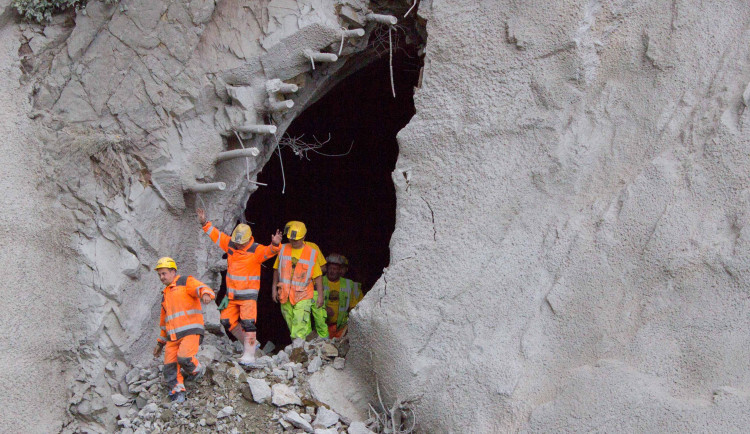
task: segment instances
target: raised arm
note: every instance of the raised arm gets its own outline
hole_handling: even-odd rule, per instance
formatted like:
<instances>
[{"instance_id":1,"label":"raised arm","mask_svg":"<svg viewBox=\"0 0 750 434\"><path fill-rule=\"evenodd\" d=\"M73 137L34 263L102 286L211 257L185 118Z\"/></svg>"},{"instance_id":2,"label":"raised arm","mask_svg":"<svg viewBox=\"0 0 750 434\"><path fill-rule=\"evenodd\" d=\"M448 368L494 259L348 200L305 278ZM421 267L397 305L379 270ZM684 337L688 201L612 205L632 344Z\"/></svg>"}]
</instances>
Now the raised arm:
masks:
<instances>
[{"instance_id":1,"label":"raised arm","mask_svg":"<svg viewBox=\"0 0 750 434\"><path fill-rule=\"evenodd\" d=\"M271 241L272 241L271 245L267 246L261 245L254 253L255 257L258 262L264 262L267 260L272 258L278 254L280 250L280 243L282 239L282 233L277 229L276 233L272 237Z\"/></svg>"},{"instance_id":2,"label":"raised arm","mask_svg":"<svg viewBox=\"0 0 750 434\"><path fill-rule=\"evenodd\" d=\"M229 246L230 236L220 231L218 228L214 227L210 221L207 221L205 211L199 207L196 211L199 222L202 226L204 232L208 234L212 241L217 245L224 251L226 252Z\"/></svg>"}]
</instances>

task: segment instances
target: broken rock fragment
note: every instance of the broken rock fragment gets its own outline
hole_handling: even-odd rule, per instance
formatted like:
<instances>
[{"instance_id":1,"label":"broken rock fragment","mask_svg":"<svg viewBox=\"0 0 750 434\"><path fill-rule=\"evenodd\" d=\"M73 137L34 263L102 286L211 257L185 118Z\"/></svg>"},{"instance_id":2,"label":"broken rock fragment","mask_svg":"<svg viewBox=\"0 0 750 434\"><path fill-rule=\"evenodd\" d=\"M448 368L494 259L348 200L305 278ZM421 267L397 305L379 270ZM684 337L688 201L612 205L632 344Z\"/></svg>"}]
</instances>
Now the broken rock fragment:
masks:
<instances>
[{"instance_id":1,"label":"broken rock fragment","mask_svg":"<svg viewBox=\"0 0 750 434\"><path fill-rule=\"evenodd\" d=\"M313 433L314 431L311 425L304 419L303 419L301 415L295 411L289 411L283 415L283 419L298 428L303 430L308 433Z\"/></svg>"},{"instance_id":2,"label":"broken rock fragment","mask_svg":"<svg viewBox=\"0 0 750 434\"><path fill-rule=\"evenodd\" d=\"M293 389L288 386L284 384L276 384L272 386L272 403L275 405L280 407L288 405L302 405L302 402Z\"/></svg>"},{"instance_id":3,"label":"broken rock fragment","mask_svg":"<svg viewBox=\"0 0 750 434\"><path fill-rule=\"evenodd\" d=\"M312 425L316 428L327 428L335 424L339 421L339 415L335 412L324 407L318 407L318 409L315 420Z\"/></svg>"},{"instance_id":4,"label":"broken rock fragment","mask_svg":"<svg viewBox=\"0 0 750 434\"><path fill-rule=\"evenodd\" d=\"M272 391L268 384L265 380L261 379L252 378L248 378L247 381L251 391L253 399L256 403L262 403L268 401L272 396Z\"/></svg>"}]
</instances>

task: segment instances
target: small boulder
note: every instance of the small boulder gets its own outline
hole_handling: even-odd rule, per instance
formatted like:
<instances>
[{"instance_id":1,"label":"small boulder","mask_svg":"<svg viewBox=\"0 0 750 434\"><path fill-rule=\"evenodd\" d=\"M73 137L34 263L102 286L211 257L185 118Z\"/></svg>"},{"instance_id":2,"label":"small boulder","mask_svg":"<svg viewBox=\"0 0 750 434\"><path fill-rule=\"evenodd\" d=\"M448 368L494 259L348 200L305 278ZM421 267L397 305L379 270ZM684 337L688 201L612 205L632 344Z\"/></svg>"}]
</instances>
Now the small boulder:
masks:
<instances>
[{"instance_id":1,"label":"small boulder","mask_svg":"<svg viewBox=\"0 0 750 434\"><path fill-rule=\"evenodd\" d=\"M272 391L268 384L265 380L261 379L252 378L248 378L247 381L251 391L253 399L256 403L262 403L268 401L268 399L272 397Z\"/></svg>"},{"instance_id":2,"label":"small boulder","mask_svg":"<svg viewBox=\"0 0 750 434\"><path fill-rule=\"evenodd\" d=\"M309 374L310 373L314 373L318 371L322 366L322 361L321 357L317 356L310 361L307 368Z\"/></svg>"},{"instance_id":3,"label":"small boulder","mask_svg":"<svg viewBox=\"0 0 750 434\"><path fill-rule=\"evenodd\" d=\"M339 370L343 370L345 366L345 359L340 357L336 357L334 360L333 365L334 368Z\"/></svg>"},{"instance_id":4,"label":"small boulder","mask_svg":"<svg viewBox=\"0 0 750 434\"><path fill-rule=\"evenodd\" d=\"M348 429L348 434L375 434L374 432L368 429L366 425L362 422L358 421L351 423Z\"/></svg>"},{"instance_id":5,"label":"small boulder","mask_svg":"<svg viewBox=\"0 0 750 434\"><path fill-rule=\"evenodd\" d=\"M111 395L112 402L117 406L123 406L129 404L130 404L131 400L121 394L115 394Z\"/></svg>"},{"instance_id":6,"label":"small boulder","mask_svg":"<svg viewBox=\"0 0 750 434\"><path fill-rule=\"evenodd\" d=\"M324 407L318 407L318 409L315 420L312 425L317 428L327 428L331 426L336 424L339 420L339 415L335 412Z\"/></svg>"},{"instance_id":7,"label":"small boulder","mask_svg":"<svg viewBox=\"0 0 750 434\"><path fill-rule=\"evenodd\" d=\"M272 387L272 403L277 406L296 405L303 405L299 397L292 388L284 384L274 384Z\"/></svg>"},{"instance_id":8,"label":"small boulder","mask_svg":"<svg viewBox=\"0 0 750 434\"><path fill-rule=\"evenodd\" d=\"M230 416L234 414L234 410L232 406L226 406L221 410L219 411L216 417L217 419L221 419Z\"/></svg>"},{"instance_id":9,"label":"small boulder","mask_svg":"<svg viewBox=\"0 0 750 434\"><path fill-rule=\"evenodd\" d=\"M310 423L303 419L301 415L295 411L289 411L283 415L283 420L287 421L296 427L303 430L308 433L313 433L314 431Z\"/></svg>"},{"instance_id":10,"label":"small boulder","mask_svg":"<svg viewBox=\"0 0 750 434\"><path fill-rule=\"evenodd\" d=\"M321 350L322 350L322 355L325 357L330 358L334 358L338 356L338 352L337 348L333 345L329 343L325 342L327 343L324 343Z\"/></svg>"}]
</instances>

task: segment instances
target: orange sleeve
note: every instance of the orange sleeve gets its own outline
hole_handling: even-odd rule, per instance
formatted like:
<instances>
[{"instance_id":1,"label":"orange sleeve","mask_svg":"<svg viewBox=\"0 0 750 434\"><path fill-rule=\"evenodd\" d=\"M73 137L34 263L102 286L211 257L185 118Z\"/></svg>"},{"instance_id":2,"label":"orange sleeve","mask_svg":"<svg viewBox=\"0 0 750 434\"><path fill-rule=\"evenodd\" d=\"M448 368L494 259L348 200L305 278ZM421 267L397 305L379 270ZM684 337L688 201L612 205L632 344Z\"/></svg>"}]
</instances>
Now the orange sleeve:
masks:
<instances>
[{"instance_id":1,"label":"orange sleeve","mask_svg":"<svg viewBox=\"0 0 750 434\"><path fill-rule=\"evenodd\" d=\"M161 305L160 320L159 324L160 328L160 335L157 339L157 343L165 344L167 340L167 337L165 323L165 311L163 305Z\"/></svg>"},{"instance_id":2,"label":"orange sleeve","mask_svg":"<svg viewBox=\"0 0 750 434\"><path fill-rule=\"evenodd\" d=\"M274 246L273 244L268 246L263 245L259 245L254 254L255 257L258 262L264 262L267 260L272 258L278 254L282 246Z\"/></svg>"},{"instance_id":3,"label":"orange sleeve","mask_svg":"<svg viewBox=\"0 0 750 434\"><path fill-rule=\"evenodd\" d=\"M208 234L212 241L219 246L222 250L226 252L229 246L230 237L219 230L218 228L214 227L210 221L207 221L203 226L204 232Z\"/></svg>"},{"instance_id":4,"label":"orange sleeve","mask_svg":"<svg viewBox=\"0 0 750 434\"><path fill-rule=\"evenodd\" d=\"M208 294L212 300L216 298L215 294L213 290L209 287L191 276L188 276L186 286L188 295L189 295L195 298L201 298L204 294Z\"/></svg>"}]
</instances>

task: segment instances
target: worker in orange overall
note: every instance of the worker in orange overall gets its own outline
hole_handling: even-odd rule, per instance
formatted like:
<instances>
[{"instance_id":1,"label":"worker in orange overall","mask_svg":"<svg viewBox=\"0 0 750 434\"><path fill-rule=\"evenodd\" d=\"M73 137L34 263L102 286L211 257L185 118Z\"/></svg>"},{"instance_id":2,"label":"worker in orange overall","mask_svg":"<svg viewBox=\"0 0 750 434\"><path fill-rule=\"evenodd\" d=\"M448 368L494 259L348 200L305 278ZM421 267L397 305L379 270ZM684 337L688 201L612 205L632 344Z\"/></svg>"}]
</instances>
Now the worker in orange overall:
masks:
<instances>
[{"instance_id":1,"label":"worker in orange overall","mask_svg":"<svg viewBox=\"0 0 750 434\"><path fill-rule=\"evenodd\" d=\"M198 208L197 214L204 231L218 247L227 253L227 269L226 278L227 294L220 306L221 313L220 320L225 329L243 343L244 350L238 364L247 367L258 367L255 363L257 308L257 302L260 285L260 268L262 263L278 254L282 237L281 232L277 230L271 238L271 245L267 246L256 243L253 238L251 228L245 224L238 224L230 237L213 226L206 218L205 210Z\"/></svg>"},{"instance_id":2,"label":"worker in orange overall","mask_svg":"<svg viewBox=\"0 0 750 434\"><path fill-rule=\"evenodd\" d=\"M214 290L191 276L178 276L176 262L167 256L158 260L155 268L161 281L165 286L162 296L160 322L160 334L153 352L154 357L158 357L165 346L163 375L170 390L169 396L172 401L185 402L185 391L184 380L197 380L204 374L205 368L196 357L204 331L204 323L201 303L206 304L215 298Z\"/></svg>"},{"instance_id":3,"label":"worker in orange overall","mask_svg":"<svg viewBox=\"0 0 750 434\"><path fill-rule=\"evenodd\" d=\"M280 303L282 312L289 328L294 347L300 347L311 330L311 311L315 290L318 298L314 302L319 309L324 305L324 294L322 286L322 273L318 259L318 250L305 243L306 227L301 221L290 221L285 225L284 232L290 242L282 246L275 265L272 288L272 297L274 301Z\"/></svg>"}]
</instances>

